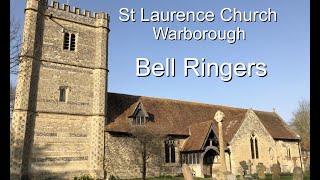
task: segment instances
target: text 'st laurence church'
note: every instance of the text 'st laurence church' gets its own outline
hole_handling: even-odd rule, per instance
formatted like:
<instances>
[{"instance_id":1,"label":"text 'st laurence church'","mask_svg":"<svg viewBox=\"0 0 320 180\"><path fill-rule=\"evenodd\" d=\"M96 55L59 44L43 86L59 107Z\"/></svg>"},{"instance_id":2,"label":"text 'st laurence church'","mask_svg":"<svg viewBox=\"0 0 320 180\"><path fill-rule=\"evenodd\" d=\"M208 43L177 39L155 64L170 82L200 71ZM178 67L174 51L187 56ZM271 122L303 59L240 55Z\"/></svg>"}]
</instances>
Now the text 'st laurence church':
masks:
<instances>
[{"instance_id":1,"label":"text 'st laurence church'","mask_svg":"<svg viewBox=\"0 0 320 180\"><path fill-rule=\"evenodd\" d=\"M122 22L135 22L139 21L144 23L165 24L184 22L203 23L203 22L212 23L216 21L221 21L224 23L236 22L241 23L254 23L258 22L269 23L273 23L278 22L278 13L270 8L262 11L241 11L236 8L230 8L226 7L216 12L212 11L155 11L147 12L147 10L143 8L138 9L120 8L119 11L119 20ZM211 58L201 58L187 57L177 61L183 61L183 72L180 73L185 77L189 77L191 74L198 77L220 77L221 81L228 82L232 80L233 75L240 77L250 77L254 76L261 77L266 77L268 73L266 64L262 62L258 62L244 63L240 62L235 64L226 62L220 63L218 62L206 61ZM233 29L194 29L185 26L181 29L175 29L168 26L153 26L151 30L155 40L184 41L213 41L213 43L217 40L223 41L234 46L238 41L243 41L250 37L244 28L238 26ZM158 77L175 77L177 73L176 71L176 58L172 57L167 57L164 63L152 61L149 58L141 56L136 58L136 77L147 77L151 75Z\"/></svg>"}]
</instances>

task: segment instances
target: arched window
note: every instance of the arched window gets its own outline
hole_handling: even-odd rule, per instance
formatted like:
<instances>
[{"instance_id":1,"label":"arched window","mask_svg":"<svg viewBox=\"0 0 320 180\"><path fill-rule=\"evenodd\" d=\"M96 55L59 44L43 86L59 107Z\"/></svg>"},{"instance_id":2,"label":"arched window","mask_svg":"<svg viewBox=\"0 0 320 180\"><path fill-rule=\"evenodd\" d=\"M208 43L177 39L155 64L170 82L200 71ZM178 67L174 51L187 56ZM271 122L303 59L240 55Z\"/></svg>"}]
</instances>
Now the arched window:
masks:
<instances>
[{"instance_id":1,"label":"arched window","mask_svg":"<svg viewBox=\"0 0 320 180\"><path fill-rule=\"evenodd\" d=\"M63 49L68 50L69 49L69 45L70 41L69 42L70 37L69 33L65 33L64 36L64 42Z\"/></svg>"},{"instance_id":2,"label":"arched window","mask_svg":"<svg viewBox=\"0 0 320 180\"><path fill-rule=\"evenodd\" d=\"M259 157L258 148L258 141L256 137L255 139L255 145L256 159L260 158Z\"/></svg>"},{"instance_id":3,"label":"arched window","mask_svg":"<svg viewBox=\"0 0 320 180\"><path fill-rule=\"evenodd\" d=\"M175 163L175 147L173 142L171 145L171 163Z\"/></svg>"},{"instance_id":4,"label":"arched window","mask_svg":"<svg viewBox=\"0 0 320 180\"><path fill-rule=\"evenodd\" d=\"M165 162L168 163L170 162L170 156L169 158L170 148L169 143L166 142L165 145Z\"/></svg>"},{"instance_id":5,"label":"arched window","mask_svg":"<svg viewBox=\"0 0 320 180\"><path fill-rule=\"evenodd\" d=\"M258 159L259 157L258 141L256 134L253 132L251 135L250 140L251 154L251 158L254 159Z\"/></svg>"},{"instance_id":6,"label":"arched window","mask_svg":"<svg viewBox=\"0 0 320 180\"><path fill-rule=\"evenodd\" d=\"M75 51L75 35L73 34L71 34L71 38L70 51Z\"/></svg>"},{"instance_id":7,"label":"arched window","mask_svg":"<svg viewBox=\"0 0 320 180\"><path fill-rule=\"evenodd\" d=\"M166 141L165 142L165 162L168 163L173 163L177 162L174 160L176 159L175 154L175 145L174 140L170 139Z\"/></svg>"},{"instance_id":8,"label":"arched window","mask_svg":"<svg viewBox=\"0 0 320 180\"><path fill-rule=\"evenodd\" d=\"M71 34L67 32L65 33L64 34L64 40L63 49L66 50L75 51L76 45L76 35L72 33Z\"/></svg>"},{"instance_id":9,"label":"arched window","mask_svg":"<svg viewBox=\"0 0 320 180\"><path fill-rule=\"evenodd\" d=\"M250 138L251 152L251 156L253 160L255 158L254 153L254 143L252 138Z\"/></svg>"}]
</instances>

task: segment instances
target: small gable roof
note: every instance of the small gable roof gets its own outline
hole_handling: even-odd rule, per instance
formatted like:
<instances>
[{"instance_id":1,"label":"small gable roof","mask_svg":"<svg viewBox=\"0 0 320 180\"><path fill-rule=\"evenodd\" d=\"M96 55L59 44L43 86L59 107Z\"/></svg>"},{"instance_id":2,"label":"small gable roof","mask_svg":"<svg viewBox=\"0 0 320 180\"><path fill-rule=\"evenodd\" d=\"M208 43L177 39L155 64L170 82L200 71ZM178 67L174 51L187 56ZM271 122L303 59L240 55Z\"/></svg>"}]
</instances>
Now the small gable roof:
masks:
<instances>
[{"instance_id":1,"label":"small gable roof","mask_svg":"<svg viewBox=\"0 0 320 180\"><path fill-rule=\"evenodd\" d=\"M209 132L212 131L211 126L213 122L211 121L206 121L208 122L203 122L195 124L189 127L190 129L190 135L186 142L185 143L183 149L183 151L195 151L200 150L205 142Z\"/></svg>"},{"instance_id":2,"label":"small gable roof","mask_svg":"<svg viewBox=\"0 0 320 180\"><path fill-rule=\"evenodd\" d=\"M213 132L215 135L215 139L216 137L218 142L218 129L217 129L214 127L216 123L213 122L215 121L205 121L207 122L202 122L194 124L190 126L189 127L189 136L185 142L185 143L182 149L182 152L187 152L203 150L205 144L210 133ZM223 145L226 150L227 148L227 146L225 142L224 143Z\"/></svg>"},{"instance_id":3,"label":"small gable roof","mask_svg":"<svg viewBox=\"0 0 320 180\"><path fill-rule=\"evenodd\" d=\"M154 128L159 132L169 135L179 135L189 137L189 127L198 129L202 126L209 126L208 122L212 122L215 134L218 136L218 127L217 123L214 119L214 115L218 110L222 111L225 115L223 123L223 136L226 143L230 142L245 118L245 115L248 109L237 108L215 105L184 101L150 97L129 95L113 93L108 93L107 123L106 124L105 130L109 132L120 132L129 133L133 127L130 123L129 118L135 110L139 103L143 103L143 109L149 114L149 119L152 123L147 124L151 129ZM282 122L279 116L275 116L271 113L259 111L254 111L257 115L273 138L283 137L295 139L298 137L293 135L285 128L286 124ZM286 130L281 133L277 132L279 130ZM275 126L281 126L274 130ZM203 134L197 134L202 137L203 137Z\"/></svg>"},{"instance_id":4,"label":"small gable roof","mask_svg":"<svg viewBox=\"0 0 320 180\"><path fill-rule=\"evenodd\" d=\"M138 102L136 108L135 107L134 112L128 117L134 117L140 112L142 112L143 116L148 117L149 117L148 113L144 110L143 104L140 102Z\"/></svg>"}]
</instances>

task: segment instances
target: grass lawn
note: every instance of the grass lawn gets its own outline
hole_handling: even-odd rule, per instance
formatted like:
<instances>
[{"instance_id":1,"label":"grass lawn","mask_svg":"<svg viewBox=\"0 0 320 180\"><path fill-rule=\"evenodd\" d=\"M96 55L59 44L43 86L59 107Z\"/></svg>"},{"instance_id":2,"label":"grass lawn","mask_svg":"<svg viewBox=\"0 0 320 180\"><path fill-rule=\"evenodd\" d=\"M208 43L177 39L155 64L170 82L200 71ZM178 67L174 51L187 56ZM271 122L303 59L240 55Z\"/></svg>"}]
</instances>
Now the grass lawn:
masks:
<instances>
[{"instance_id":1,"label":"grass lawn","mask_svg":"<svg viewBox=\"0 0 320 180\"><path fill-rule=\"evenodd\" d=\"M184 180L184 178L182 177L171 177L173 178L163 177L162 178L161 177L157 178L151 178L147 180ZM212 178L193 178L196 180L212 180Z\"/></svg>"},{"instance_id":2,"label":"grass lawn","mask_svg":"<svg viewBox=\"0 0 320 180\"><path fill-rule=\"evenodd\" d=\"M150 178L147 180L184 180L184 178L182 177L160 177L156 178ZM284 175L280 177L280 180L292 180L292 175ZM304 180L310 180L310 173L308 172L306 172L304 178ZM266 179L264 180L272 180L272 175L270 174L266 174ZM193 178L196 180L212 180L212 178ZM134 179L137 180L141 180L139 179Z\"/></svg>"},{"instance_id":3,"label":"grass lawn","mask_svg":"<svg viewBox=\"0 0 320 180\"><path fill-rule=\"evenodd\" d=\"M282 176L281 175L280 180L292 180L293 179L292 175L284 175L286 176ZM272 180L272 175L270 174L266 174L266 179L264 180ZM304 176L304 180L310 180L310 176L311 175L307 174Z\"/></svg>"}]
</instances>

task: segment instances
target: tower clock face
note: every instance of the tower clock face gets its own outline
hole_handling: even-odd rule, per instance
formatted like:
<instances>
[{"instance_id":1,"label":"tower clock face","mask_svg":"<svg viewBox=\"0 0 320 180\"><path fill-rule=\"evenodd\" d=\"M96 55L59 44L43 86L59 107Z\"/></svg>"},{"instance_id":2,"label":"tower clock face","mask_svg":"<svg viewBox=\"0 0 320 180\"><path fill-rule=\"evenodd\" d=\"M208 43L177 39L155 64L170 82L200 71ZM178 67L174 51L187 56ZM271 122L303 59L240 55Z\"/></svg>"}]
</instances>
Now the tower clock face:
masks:
<instances>
[{"instance_id":1,"label":"tower clock face","mask_svg":"<svg viewBox=\"0 0 320 180\"><path fill-rule=\"evenodd\" d=\"M224 117L224 113L222 111L218 110L215 115L214 118L217 122L221 122L222 121Z\"/></svg>"}]
</instances>

